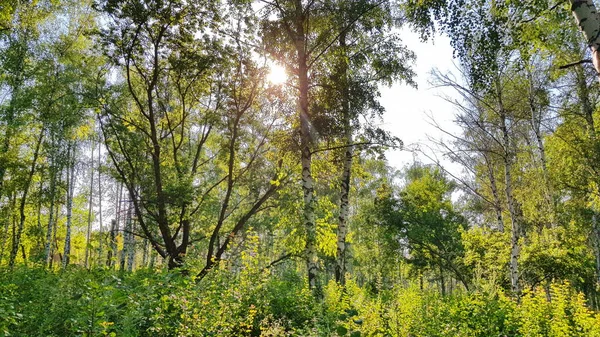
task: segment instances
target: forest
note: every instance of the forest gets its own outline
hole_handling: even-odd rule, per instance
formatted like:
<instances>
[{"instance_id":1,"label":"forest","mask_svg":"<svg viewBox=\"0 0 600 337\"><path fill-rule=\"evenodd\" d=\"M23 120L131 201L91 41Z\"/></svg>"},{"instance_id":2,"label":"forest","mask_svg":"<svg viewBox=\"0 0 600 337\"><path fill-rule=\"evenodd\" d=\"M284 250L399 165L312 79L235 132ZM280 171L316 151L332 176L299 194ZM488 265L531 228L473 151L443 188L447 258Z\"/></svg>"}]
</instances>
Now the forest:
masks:
<instances>
[{"instance_id":1,"label":"forest","mask_svg":"<svg viewBox=\"0 0 600 337\"><path fill-rule=\"evenodd\" d=\"M201 336L600 337L600 16L591 0L0 0L0 336ZM428 43L442 36L449 39L457 69L451 73L431 71L430 86L448 90L454 124L438 122L433 110L431 123L446 137L428 142L436 157L414 148L384 127L381 89L400 84L417 87L415 65L420 62L403 33L409 31ZM393 168L386 159L391 150L416 151L414 161ZM406 99L397 95L400 120Z\"/></svg>"}]
</instances>

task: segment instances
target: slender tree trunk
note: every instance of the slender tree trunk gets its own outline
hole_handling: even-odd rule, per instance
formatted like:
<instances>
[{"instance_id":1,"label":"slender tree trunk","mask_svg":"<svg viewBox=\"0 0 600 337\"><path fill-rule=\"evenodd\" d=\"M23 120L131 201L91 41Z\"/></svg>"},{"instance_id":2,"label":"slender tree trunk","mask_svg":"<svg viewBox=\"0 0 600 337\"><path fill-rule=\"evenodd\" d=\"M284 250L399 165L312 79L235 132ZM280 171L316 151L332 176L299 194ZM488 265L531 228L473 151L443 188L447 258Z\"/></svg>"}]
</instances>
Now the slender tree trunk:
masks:
<instances>
[{"instance_id":1,"label":"slender tree trunk","mask_svg":"<svg viewBox=\"0 0 600 337\"><path fill-rule=\"evenodd\" d=\"M592 54L592 58L593 64L600 80L600 56L599 52L600 44L600 17L597 11L593 0L570 0L571 8L573 14L576 20L576 23L583 33Z\"/></svg>"},{"instance_id":2,"label":"slender tree trunk","mask_svg":"<svg viewBox=\"0 0 600 337\"><path fill-rule=\"evenodd\" d=\"M7 218L2 229L2 241L0 244L0 264L2 263L2 259L4 255L5 246L8 239L9 233L10 222Z\"/></svg>"},{"instance_id":3,"label":"slender tree trunk","mask_svg":"<svg viewBox=\"0 0 600 337\"><path fill-rule=\"evenodd\" d=\"M57 220L58 220L61 209L60 205L57 205L57 207L55 207L55 214L54 216L55 220L53 224L52 233L51 245L50 256L50 269L52 269L54 261L55 261L54 255L58 253L58 259L55 260L59 263L62 259L59 252L58 247L57 235L58 227ZM58 182L60 186L60 178Z\"/></svg>"},{"instance_id":4,"label":"slender tree trunk","mask_svg":"<svg viewBox=\"0 0 600 337\"><path fill-rule=\"evenodd\" d=\"M17 256L22 234L24 229L25 219L26 221L25 208L28 194L31 183L32 183L41 146L42 141L44 136L44 131L42 130L39 135L37 140L29 173L27 179L23 188L23 195L22 195L19 207L20 217L19 224L13 243L9 261L9 266L12 268L14 265L16 257Z\"/></svg>"},{"instance_id":5,"label":"slender tree trunk","mask_svg":"<svg viewBox=\"0 0 600 337\"><path fill-rule=\"evenodd\" d=\"M152 270L154 268L156 259L156 252L155 254L154 250L150 250L150 257L149 266Z\"/></svg>"},{"instance_id":6,"label":"slender tree trunk","mask_svg":"<svg viewBox=\"0 0 600 337\"><path fill-rule=\"evenodd\" d=\"M27 262L27 256L25 250L25 248L23 244L21 244L20 247L21 248L22 258L24 262L24 264L27 268L28 263Z\"/></svg>"},{"instance_id":7,"label":"slender tree trunk","mask_svg":"<svg viewBox=\"0 0 600 337\"><path fill-rule=\"evenodd\" d=\"M98 261L102 260L103 250L104 237L103 228L103 223L102 202L103 196L102 191L101 168L101 148L102 144L99 138L98 145L98 205L99 227L99 238Z\"/></svg>"},{"instance_id":8,"label":"slender tree trunk","mask_svg":"<svg viewBox=\"0 0 600 337\"><path fill-rule=\"evenodd\" d=\"M442 296L446 296L446 285L444 273L441 263L439 266L440 280L440 284L441 294Z\"/></svg>"},{"instance_id":9,"label":"slender tree trunk","mask_svg":"<svg viewBox=\"0 0 600 337\"><path fill-rule=\"evenodd\" d=\"M15 190L12 194L11 209L11 220L12 224L11 229L12 227L12 233L11 242L15 242L16 236L17 221L16 216L14 211L16 207L16 196L17 192Z\"/></svg>"},{"instance_id":10,"label":"slender tree trunk","mask_svg":"<svg viewBox=\"0 0 600 337\"><path fill-rule=\"evenodd\" d=\"M132 208L129 202L127 206L127 211L124 229L123 231L124 243L120 258L120 270L124 270L131 271L133 266L133 259L129 262L130 255L133 249L132 244L133 235L132 234Z\"/></svg>"},{"instance_id":11,"label":"slender tree trunk","mask_svg":"<svg viewBox=\"0 0 600 337\"><path fill-rule=\"evenodd\" d=\"M506 154L507 158L505 158L505 189L511 221L511 246L510 269L511 289L516 294L520 294L519 279L519 272L518 261L520 254L520 246L519 242L520 238L520 224L518 218L515 202L513 195L512 182L512 176L511 172L512 168L512 159L508 157L510 154Z\"/></svg>"},{"instance_id":12,"label":"slender tree trunk","mask_svg":"<svg viewBox=\"0 0 600 337\"><path fill-rule=\"evenodd\" d=\"M546 202L550 210L550 225L555 226L555 222L556 206L554 200L554 189L548 171L547 162L541 127L542 123L542 107L536 104L536 89L534 85L533 76L528 68L529 94L529 104L531 115L531 126L535 139L542 171L545 190L545 196Z\"/></svg>"},{"instance_id":13,"label":"slender tree trunk","mask_svg":"<svg viewBox=\"0 0 600 337\"><path fill-rule=\"evenodd\" d=\"M57 172L58 170L56 166L55 159L51 157L50 170L50 199L49 216L46 234L45 253L45 264L48 265L51 263L52 255L51 256L52 248L52 234L55 226L54 223L54 215L56 187Z\"/></svg>"},{"instance_id":14,"label":"slender tree trunk","mask_svg":"<svg viewBox=\"0 0 600 337\"><path fill-rule=\"evenodd\" d=\"M593 236L592 241L594 245L595 256L596 260L596 275L598 284L600 284L600 225L598 222L598 216L596 212L593 212L592 217L592 232Z\"/></svg>"},{"instance_id":15,"label":"slender tree trunk","mask_svg":"<svg viewBox=\"0 0 600 337\"><path fill-rule=\"evenodd\" d=\"M503 233L505 229L504 228L504 223L502 213L502 206L495 176L493 164L489 159L485 153L484 158L487 167L491 190L494 201L494 208L496 215L497 228L499 232Z\"/></svg>"},{"instance_id":16,"label":"slender tree trunk","mask_svg":"<svg viewBox=\"0 0 600 337\"><path fill-rule=\"evenodd\" d=\"M73 143L70 143L69 145L67 177L67 193L66 218L67 216L66 227L65 242L63 252L63 260L62 262L63 268L66 268L70 261L71 245L72 219L72 209L73 199L75 180L74 174L75 164L75 148Z\"/></svg>"},{"instance_id":17,"label":"slender tree trunk","mask_svg":"<svg viewBox=\"0 0 600 337\"><path fill-rule=\"evenodd\" d=\"M132 272L134 267L135 257L135 237L133 233L134 233L135 229L135 223L133 219L131 214L129 217L129 231L128 238L127 261L127 271ZM131 213L131 206L129 212Z\"/></svg>"},{"instance_id":18,"label":"slender tree trunk","mask_svg":"<svg viewBox=\"0 0 600 337\"><path fill-rule=\"evenodd\" d=\"M121 217L122 209L123 185L122 182L119 185L117 201L116 206L115 204L116 210L116 214L115 231L114 230L115 239L118 235L120 230ZM119 261L120 263L118 248L115 240L115 249L113 253L113 261L111 262L114 267Z\"/></svg>"},{"instance_id":19,"label":"slender tree trunk","mask_svg":"<svg viewBox=\"0 0 600 337\"><path fill-rule=\"evenodd\" d=\"M92 209L93 203L94 169L94 143L92 139L91 158L91 163L90 168L91 166L90 172L91 171L89 195L88 210L87 228L86 237L85 262L85 267L88 268L90 267L89 262L90 255L89 251L91 235L92 225Z\"/></svg>"},{"instance_id":20,"label":"slender tree trunk","mask_svg":"<svg viewBox=\"0 0 600 337\"><path fill-rule=\"evenodd\" d=\"M13 235L13 239L14 241L16 223L14 215L15 204L16 200L16 193L11 193L9 200L8 210L9 214L9 218L5 224L4 233L2 244L0 248L0 264L4 255L4 251L6 246L6 242L8 239L9 233L9 229L12 221Z\"/></svg>"},{"instance_id":21,"label":"slender tree trunk","mask_svg":"<svg viewBox=\"0 0 600 337\"><path fill-rule=\"evenodd\" d=\"M513 194L512 163L514 155L511 146L510 137L507 123L508 117L502 103L500 84L498 84L497 92L498 96L499 104L501 129L503 138L504 154L505 188L505 192L511 220L511 245L510 270L511 290L518 296L520 293L518 260L520 253L520 247L519 243L520 235L520 223Z\"/></svg>"},{"instance_id":22,"label":"slender tree trunk","mask_svg":"<svg viewBox=\"0 0 600 337\"><path fill-rule=\"evenodd\" d=\"M109 268L113 266L113 259L116 255L117 246L116 239L116 219L112 219L114 220L111 220L111 226L109 236L109 244L110 246L107 253L107 257L106 264Z\"/></svg>"},{"instance_id":23,"label":"slender tree trunk","mask_svg":"<svg viewBox=\"0 0 600 337\"><path fill-rule=\"evenodd\" d=\"M344 133L344 137L346 144L344 151L344 158L341 181L340 203L337 233L337 255L335 271L335 275L336 281L345 286L346 262L346 238L348 230L347 225L349 213L349 198L353 152L353 148L351 144L353 143L350 110L349 88L346 57L346 33L341 33L339 39L341 48L344 54L342 57L342 70L341 68L342 83L341 87L342 93L342 114Z\"/></svg>"},{"instance_id":24,"label":"slender tree trunk","mask_svg":"<svg viewBox=\"0 0 600 337\"><path fill-rule=\"evenodd\" d=\"M309 109L309 95L308 66L305 27L306 19L302 1L295 0L295 20L294 24L295 32L294 36L297 58L299 98L298 104L300 123L300 136L303 198L304 204L302 215L302 220L306 233L306 241L304 253L306 261L309 287L317 297L320 296L320 288L318 280L318 258L316 246L316 225L314 186L314 182L311 171L312 157L311 147L312 143L311 125Z\"/></svg>"},{"instance_id":25,"label":"slender tree trunk","mask_svg":"<svg viewBox=\"0 0 600 337\"><path fill-rule=\"evenodd\" d=\"M149 244L148 239L144 238L143 243L143 247L142 264L143 268L146 268L148 263L148 252Z\"/></svg>"},{"instance_id":26,"label":"slender tree trunk","mask_svg":"<svg viewBox=\"0 0 600 337\"><path fill-rule=\"evenodd\" d=\"M38 233L43 233L43 229L41 221L42 216L41 216L43 189L44 178L45 178L43 174L42 175L39 186L39 194L37 206L37 221ZM43 249L43 241L42 237L38 235L36 238L36 248L37 252L41 253Z\"/></svg>"}]
</instances>

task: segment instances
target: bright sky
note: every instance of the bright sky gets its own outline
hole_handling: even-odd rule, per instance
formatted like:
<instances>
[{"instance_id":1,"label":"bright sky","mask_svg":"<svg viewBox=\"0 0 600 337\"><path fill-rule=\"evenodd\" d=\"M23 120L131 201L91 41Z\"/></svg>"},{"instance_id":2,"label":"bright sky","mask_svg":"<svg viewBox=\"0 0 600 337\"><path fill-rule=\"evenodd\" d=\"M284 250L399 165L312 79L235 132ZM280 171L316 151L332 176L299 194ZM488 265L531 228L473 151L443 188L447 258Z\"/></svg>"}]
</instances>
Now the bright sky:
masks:
<instances>
[{"instance_id":1,"label":"bright sky","mask_svg":"<svg viewBox=\"0 0 600 337\"><path fill-rule=\"evenodd\" d=\"M433 116L439 125L445 129L454 133L458 133L458 128L453 122L455 111L454 106L439 96L455 96L450 89L433 88L429 82L431 78L430 72L435 68L443 73L456 72L449 39L444 36L436 36L433 41L425 43L421 42L418 35L405 28L400 32L404 42L415 53L417 58L413 68L417 76L415 81L419 85L417 89L404 84L397 84L391 87L382 88L381 104L386 108L383 127L402 140L408 150L417 146L431 156L432 152L427 145L431 145L428 136L438 140L442 138L447 139L437 128L431 125L429 116ZM412 153L408 151L390 150L385 154L390 165L399 169L413 162L415 157L426 164L432 161L421 153ZM452 165L438 154L440 160L453 174L459 174L460 170L457 165Z\"/></svg>"}]
</instances>

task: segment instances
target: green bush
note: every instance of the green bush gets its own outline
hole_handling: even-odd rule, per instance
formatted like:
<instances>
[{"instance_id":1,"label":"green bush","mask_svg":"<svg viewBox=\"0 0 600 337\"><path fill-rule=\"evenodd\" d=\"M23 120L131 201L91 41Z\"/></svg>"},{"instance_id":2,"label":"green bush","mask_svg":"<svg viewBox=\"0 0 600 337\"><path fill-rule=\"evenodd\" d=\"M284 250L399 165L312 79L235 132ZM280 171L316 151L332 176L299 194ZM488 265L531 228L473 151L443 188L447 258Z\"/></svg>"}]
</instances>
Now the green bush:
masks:
<instances>
[{"instance_id":1,"label":"green bush","mask_svg":"<svg viewBox=\"0 0 600 337\"><path fill-rule=\"evenodd\" d=\"M460 292L444 297L432 289L420 289L417 285L400 286L373 294L350 279L344 288L332 281L324 287L322 302L314 299L302 275L290 270L272 276L268 271L252 272L249 266L234 274L224 269L215 271L198 283L188 276L173 273L142 270L130 274L101 269L91 271L76 269L58 272L24 268L0 272L0 336L317 336L480 337L497 336L600 337L600 317L586 307L584 296L574 291L568 283L555 284L525 292L518 303L501 292Z\"/></svg>"}]
</instances>

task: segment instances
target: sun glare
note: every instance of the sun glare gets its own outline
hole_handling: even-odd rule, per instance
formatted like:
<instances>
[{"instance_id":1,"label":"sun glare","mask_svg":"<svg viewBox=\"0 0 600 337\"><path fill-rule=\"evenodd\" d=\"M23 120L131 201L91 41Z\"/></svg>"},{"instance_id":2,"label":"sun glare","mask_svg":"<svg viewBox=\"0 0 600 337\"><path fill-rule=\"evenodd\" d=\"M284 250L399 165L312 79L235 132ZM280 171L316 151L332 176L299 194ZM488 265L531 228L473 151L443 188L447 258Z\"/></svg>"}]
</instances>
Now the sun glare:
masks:
<instances>
[{"instance_id":1,"label":"sun glare","mask_svg":"<svg viewBox=\"0 0 600 337\"><path fill-rule=\"evenodd\" d=\"M276 85L284 83L287 79L287 76L285 68L279 65L275 64L271 64L269 67L270 71L267 77L268 81L271 83Z\"/></svg>"}]
</instances>

